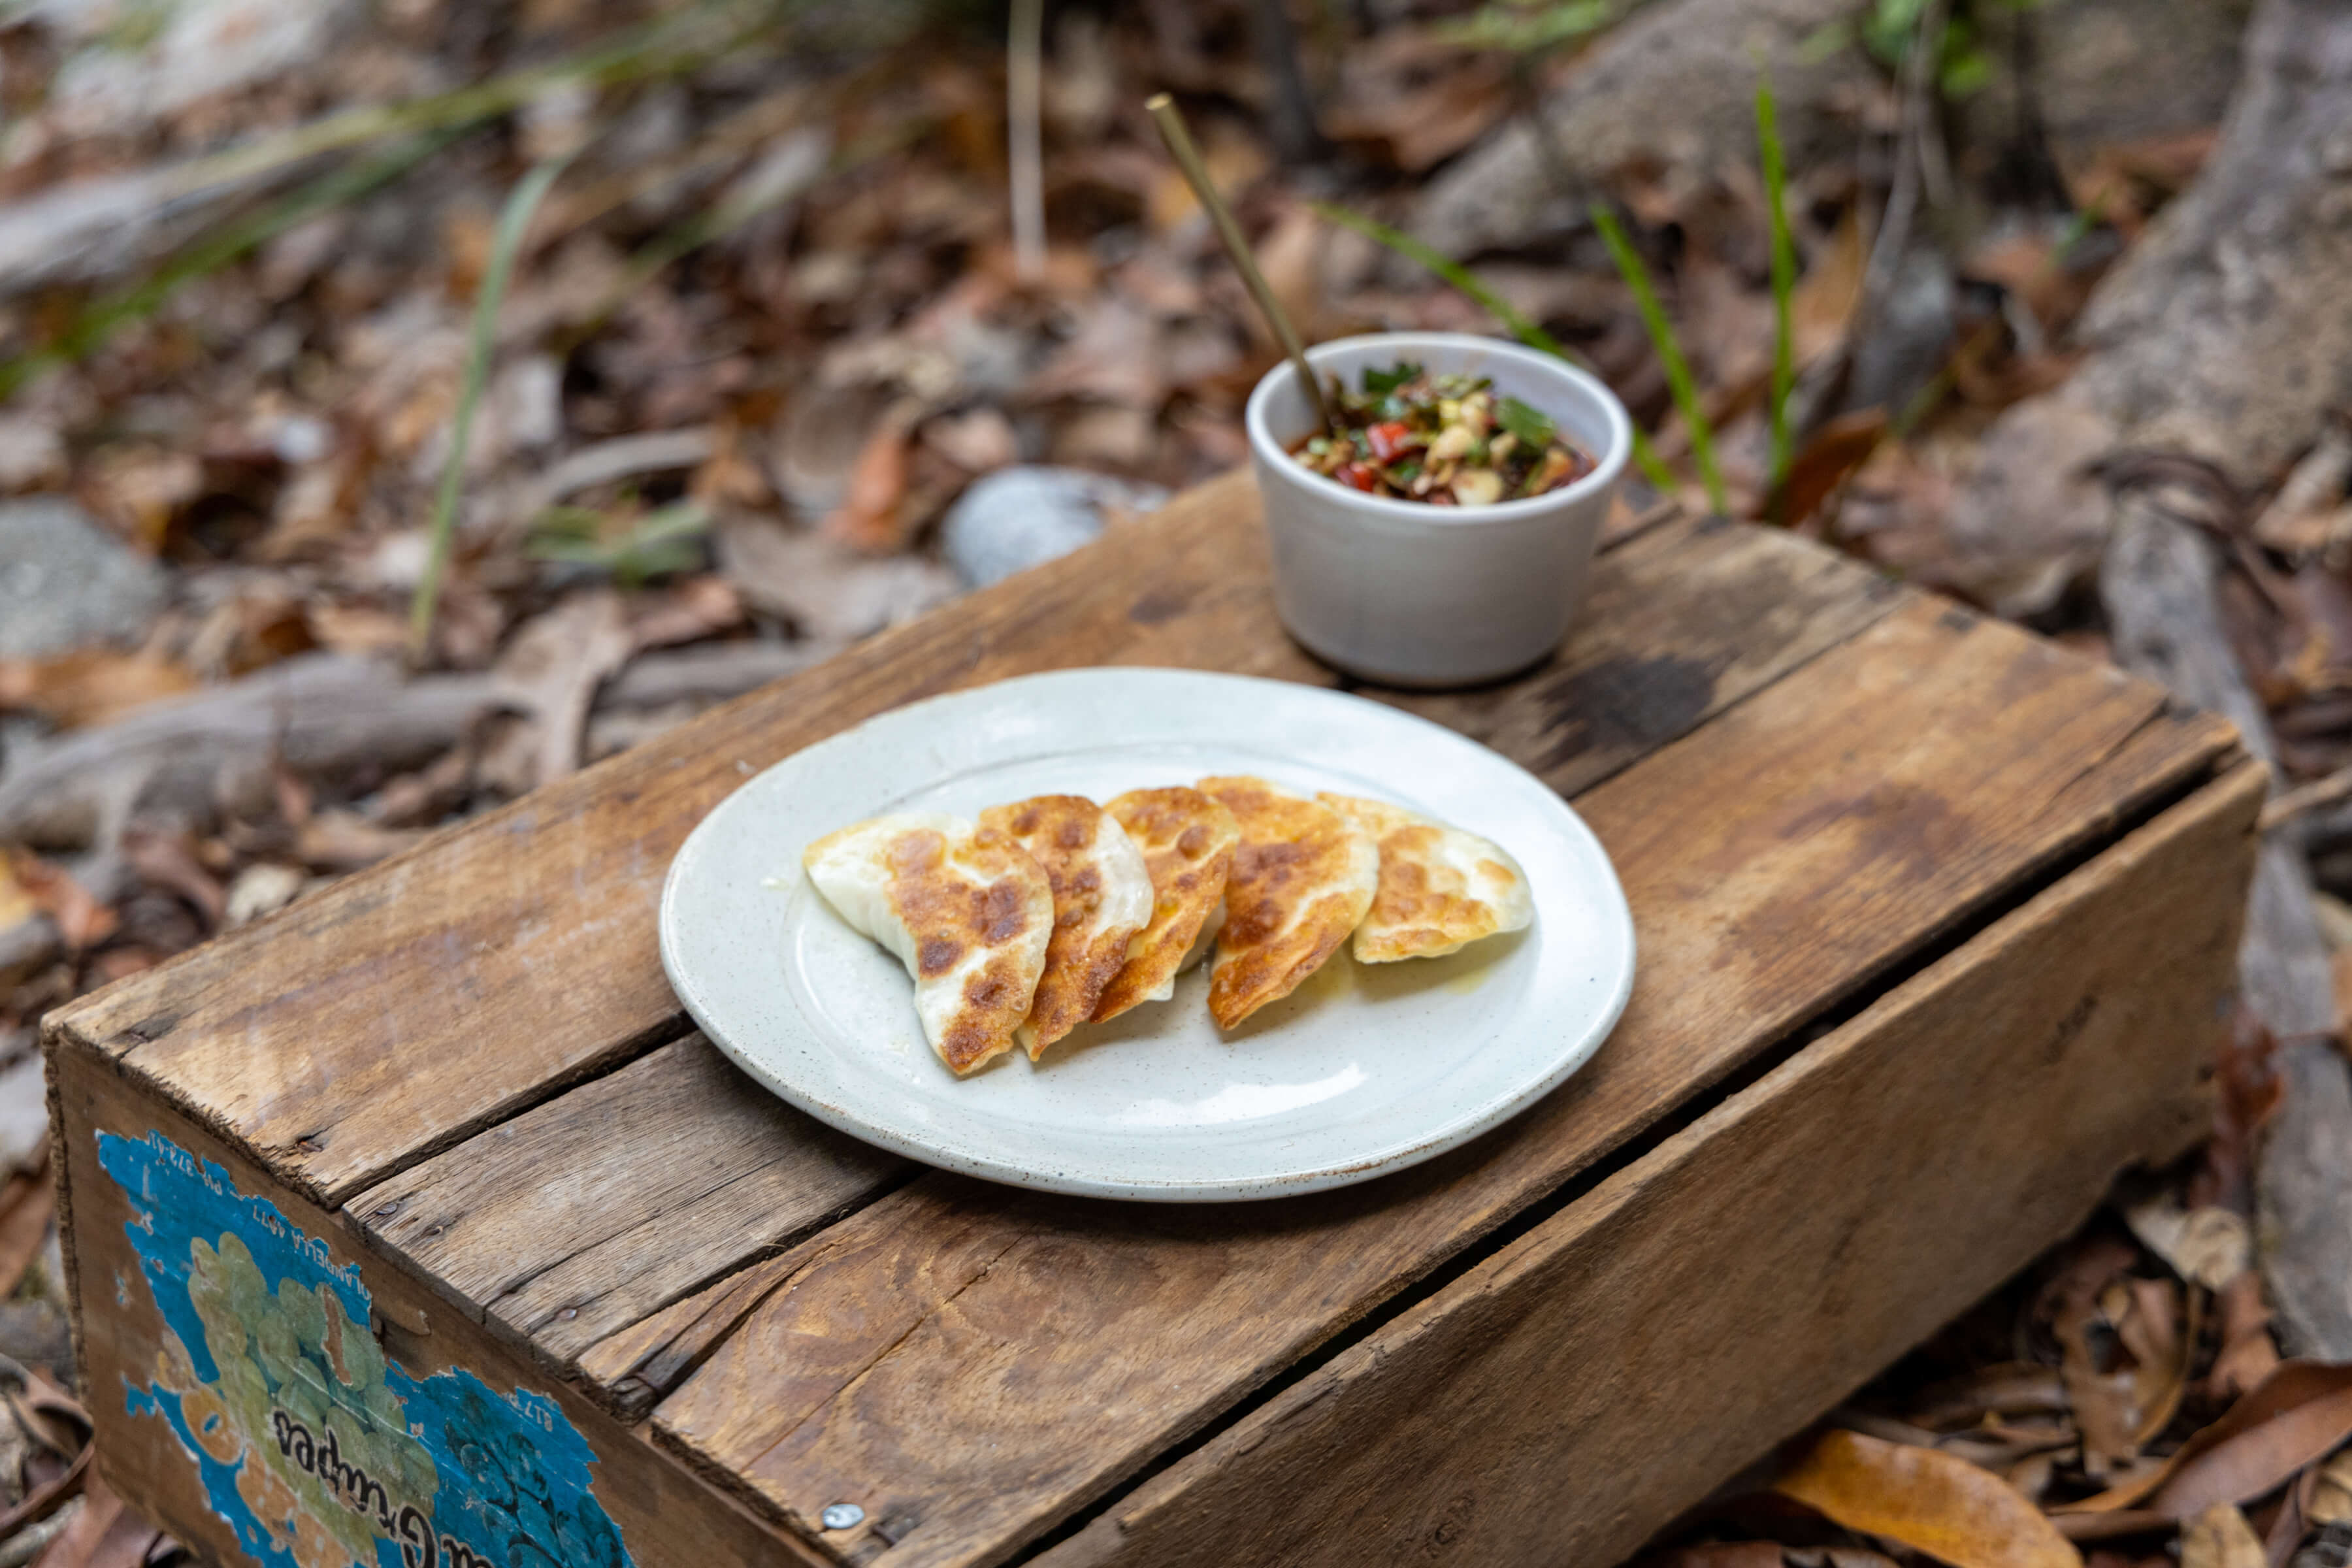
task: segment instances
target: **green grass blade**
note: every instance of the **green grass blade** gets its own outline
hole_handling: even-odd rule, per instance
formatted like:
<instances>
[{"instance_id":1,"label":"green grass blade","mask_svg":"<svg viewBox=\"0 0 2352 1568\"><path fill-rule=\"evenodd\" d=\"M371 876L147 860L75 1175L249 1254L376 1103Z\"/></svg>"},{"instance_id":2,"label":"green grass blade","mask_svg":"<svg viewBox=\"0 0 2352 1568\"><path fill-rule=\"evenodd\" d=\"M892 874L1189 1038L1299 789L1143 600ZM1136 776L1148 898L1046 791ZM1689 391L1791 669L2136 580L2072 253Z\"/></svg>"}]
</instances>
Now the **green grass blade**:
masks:
<instances>
[{"instance_id":1,"label":"green grass blade","mask_svg":"<svg viewBox=\"0 0 2352 1568\"><path fill-rule=\"evenodd\" d=\"M1315 203L1312 207L1319 216L1350 229L1421 265L1488 311L1520 342L1590 371L1591 365L1496 292L1470 269L1411 235L1334 204ZM1632 459L1649 482L1664 495L1672 495L1678 488L1674 475L1659 457L1643 431L1632 426Z\"/></svg>"},{"instance_id":2,"label":"green grass blade","mask_svg":"<svg viewBox=\"0 0 2352 1568\"><path fill-rule=\"evenodd\" d=\"M1711 506L1719 514L1728 510L1725 486L1714 456L1712 430L1699 405L1695 383L1672 326L1662 309L1645 265L1612 213L1596 202L1591 210L1593 221L1628 287L1633 292L1640 313L1665 372L1673 399L1689 431L1693 456Z\"/></svg>"},{"instance_id":3,"label":"green grass blade","mask_svg":"<svg viewBox=\"0 0 2352 1568\"><path fill-rule=\"evenodd\" d=\"M427 648L441 581L452 547L464 466L475 415L485 386L494 346L497 318L524 235L541 201L572 156L568 154L536 164L518 184L502 210L478 296L458 402L454 414L450 448L430 519L429 554L412 603L410 633L413 657L421 661Z\"/></svg>"},{"instance_id":4,"label":"green grass blade","mask_svg":"<svg viewBox=\"0 0 2352 1568\"><path fill-rule=\"evenodd\" d=\"M1773 357L1769 394L1770 445L1769 489L1777 491L1787 474L1793 457L1790 402L1795 381L1792 307L1796 266L1794 246L1786 207L1786 176L1784 147L1777 127L1777 107L1769 74L1759 79L1756 95L1756 111L1770 235L1770 281L1774 317Z\"/></svg>"}]
</instances>

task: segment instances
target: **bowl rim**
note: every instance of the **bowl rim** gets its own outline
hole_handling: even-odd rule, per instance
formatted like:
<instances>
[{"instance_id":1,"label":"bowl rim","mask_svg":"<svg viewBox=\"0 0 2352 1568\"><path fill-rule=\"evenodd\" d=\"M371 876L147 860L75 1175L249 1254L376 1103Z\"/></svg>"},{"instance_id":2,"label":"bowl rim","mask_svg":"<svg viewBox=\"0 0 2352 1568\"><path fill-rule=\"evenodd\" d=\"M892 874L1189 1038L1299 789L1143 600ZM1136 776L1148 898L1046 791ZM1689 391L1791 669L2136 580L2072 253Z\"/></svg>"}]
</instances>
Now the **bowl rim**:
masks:
<instances>
[{"instance_id":1,"label":"bowl rim","mask_svg":"<svg viewBox=\"0 0 2352 1568\"><path fill-rule=\"evenodd\" d=\"M1610 434L1606 448L1596 456L1595 469L1566 487L1534 496L1468 507L1446 507L1361 492L1303 467L1272 437L1265 413L1276 392L1296 380L1296 370L1286 357L1269 369L1252 390L1244 407L1245 435L1262 470L1272 469L1318 496L1377 516L1458 528L1517 521L1568 507L1591 496L1606 492L1621 477L1633 444L1630 416L1605 383L1581 368L1507 339L1462 332L1399 331L1357 334L1319 342L1306 349L1309 363L1319 369L1322 359L1374 344L1392 343L1402 352L1447 351L1503 356L1588 394L1600 407Z\"/></svg>"}]
</instances>

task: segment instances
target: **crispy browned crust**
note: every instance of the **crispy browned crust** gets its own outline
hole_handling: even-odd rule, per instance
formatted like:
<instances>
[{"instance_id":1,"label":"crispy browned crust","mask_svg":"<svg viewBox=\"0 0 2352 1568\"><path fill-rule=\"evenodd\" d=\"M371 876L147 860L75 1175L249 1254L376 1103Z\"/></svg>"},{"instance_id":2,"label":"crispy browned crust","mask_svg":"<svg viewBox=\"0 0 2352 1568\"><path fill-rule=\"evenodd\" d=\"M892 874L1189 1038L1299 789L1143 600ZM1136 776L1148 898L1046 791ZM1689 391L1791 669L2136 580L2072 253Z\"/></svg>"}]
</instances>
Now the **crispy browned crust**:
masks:
<instances>
[{"instance_id":1,"label":"crispy browned crust","mask_svg":"<svg viewBox=\"0 0 2352 1568\"><path fill-rule=\"evenodd\" d=\"M972 946L1004 949L1029 929L1032 906L1041 893L1050 900L1049 879L1032 856L1007 837L982 827L962 858L961 875L947 868L945 840L929 829L903 834L889 844L888 900L915 939L920 976L932 979L954 968ZM999 951L965 980L961 1006L935 1047L942 1058L959 1076L969 1072L1012 1047L1013 1032L1028 1015L1034 979L1014 952ZM976 886L970 877L987 879Z\"/></svg>"},{"instance_id":2,"label":"crispy browned crust","mask_svg":"<svg viewBox=\"0 0 2352 1568\"><path fill-rule=\"evenodd\" d=\"M1229 1031L1266 1005L1290 994L1336 952L1369 910L1377 879L1366 863L1376 853L1368 834L1328 806L1288 795L1255 777L1202 779L1198 787L1231 809L1243 830L1226 883L1227 921L1218 940L1208 1002L1218 1026Z\"/></svg>"},{"instance_id":3,"label":"crispy browned crust","mask_svg":"<svg viewBox=\"0 0 2352 1568\"><path fill-rule=\"evenodd\" d=\"M1154 890L1153 920L1129 945L1129 956L1098 998L1092 1016L1097 1023L1108 1020L1155 996L1178 970L1224 890L1232 858L1241 837L1241 828L1230 809L1197 790L1182 786L1128 792L1110 802L1107 807L1142 854Z\"/></svg>"},{"instance_id":4,"label":"crispy browned crust","mask_svg":"<svg viewBox=\"0 0 2352 1568\"><path fill-rule=\"evenodd\" d=\"M1382 802L1326 793L1318 797L1375 837L1381 856L1378 892L1352 949L1359 962L1392 962L1450 949L1493 935L1503 927L1502 911L1495 903L1470 894L1468 881L1440 856L1444 827ZM1513 868L1488 859L1480 868L1506 887L1518 880Z\"/></svg>"},{"instance_id":5,"label":"crispy browned crust","mask_svg":"<svg viewBox=\"0 0 2352 1568\"><path fill-rule=\"evenodd\" d=\"M1094 850L1105 811L1089 798L1052 794L983 810L979 819L982 830L1001 832L1021 845L1045 871L1052 889L1055 921L1041 977L1026 1021L1032 1031L1027 1049L1032 1060L1092 1015L1099 996L1127 960L1132 930L1118 929L1089 934L1102 894L1101 871Z\"/></svg>"}]
</instances>

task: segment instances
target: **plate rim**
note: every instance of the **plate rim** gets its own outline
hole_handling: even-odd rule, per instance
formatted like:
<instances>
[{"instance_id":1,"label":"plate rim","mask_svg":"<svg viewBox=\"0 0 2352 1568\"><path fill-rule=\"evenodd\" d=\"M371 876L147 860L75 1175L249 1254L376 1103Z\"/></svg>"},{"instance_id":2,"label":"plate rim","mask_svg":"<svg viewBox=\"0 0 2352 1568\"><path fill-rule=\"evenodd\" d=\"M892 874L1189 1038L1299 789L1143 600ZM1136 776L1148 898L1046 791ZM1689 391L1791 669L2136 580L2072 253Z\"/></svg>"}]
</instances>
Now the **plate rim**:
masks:
<instances>
[{"instance_id":1,"label":"plate rim","mask_svg":"<svg viewBox=\"0 0 2352 1568\"><path fill-rule=\"evenodd\" d=\"M862 1142L932 1167L1020 1188L1076 1196L1150 1203L1255 1202L1326 1191L1366 1182L1433 1159L1520 1115L1582 1068L1615 1030L1630 1000L1639 963L1637 931L1613 859L1570 800L1514 760L1461 732L1420 715L1338 689L1282 679L1161 666L1076 666L1004 678L895 704L789 753L746 775L704 813L670 857L657 906L657 944L667 982L697 1028L733 1066L802 1113ZM1565 1046L1551 1069L1504 1094L1473 1107L1432 1131L1342 1163L1324 1160L1294 1173L1207 1180L1118 1180L1038 1170L926 1141L806 1093L729 1037L689 984L677 947L677 910L683 871L697 846L734 797L776 769L848 744L881 721L904 721L910 713L1013 689L1137 676L1254 689L1278 688L1287 696L1324 699L1474 747L1540 789L1564 816L1566 828L1585 841L1601 872L1606 915L1625 953L1616 982L1582 1034Z\"/></svg>"}]
</instances>

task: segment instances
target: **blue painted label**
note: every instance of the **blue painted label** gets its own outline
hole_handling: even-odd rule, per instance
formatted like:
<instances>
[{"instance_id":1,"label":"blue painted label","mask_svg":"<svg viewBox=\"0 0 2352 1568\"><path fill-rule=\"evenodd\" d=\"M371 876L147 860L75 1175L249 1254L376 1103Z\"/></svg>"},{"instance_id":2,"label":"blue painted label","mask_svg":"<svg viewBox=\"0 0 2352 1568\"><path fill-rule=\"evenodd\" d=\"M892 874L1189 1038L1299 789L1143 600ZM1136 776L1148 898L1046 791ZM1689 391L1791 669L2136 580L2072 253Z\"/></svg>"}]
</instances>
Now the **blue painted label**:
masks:
<instances>
[{"instance_id":1,"label":"blue painted label","mask_svg":"<svg viewBox=\"0 0 2352 1568\"><path fill-rule=\"evenodd\" d=\"M354 1263L337 1262L327 1242L293 1226L268 1198L240 1193L221 1165L200 1160L155 1131L140 1141L100 1131L99 1162L129 1198L134 1215L126 1228L167 1331L145 1385L125 1374L128 1409L164 1420L195 1463L211 1504L256 1562L276 1568L625 1568L632 1561L593 1488L595 1454L552 1398L520 1386L502 1394L462 1368L415 1379L385 1358L369 1326L373 1301Z\"/></svg>"}]
</instances>

